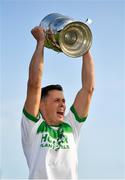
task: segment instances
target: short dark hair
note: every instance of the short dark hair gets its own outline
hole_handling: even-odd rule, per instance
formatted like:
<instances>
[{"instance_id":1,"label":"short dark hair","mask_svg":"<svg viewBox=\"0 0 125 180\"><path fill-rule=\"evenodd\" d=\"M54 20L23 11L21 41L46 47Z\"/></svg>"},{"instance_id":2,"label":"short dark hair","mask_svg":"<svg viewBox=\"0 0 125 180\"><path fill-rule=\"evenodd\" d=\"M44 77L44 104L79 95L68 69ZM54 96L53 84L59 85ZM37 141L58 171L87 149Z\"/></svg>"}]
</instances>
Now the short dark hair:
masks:
<instances>
[{"instance_id":1,"label":"short dark hair","mask_svg":"<svg viewBox=\"0 0 125 180\"><path fill-rule=\"evenodd\" d=\"M49 85L42 88L41 97L41 99L46 97L47 96L49 91L54 90L64 91L63 90L63 89L61 85L57 84L55 85Z\"/></svg>"}]
</instances>

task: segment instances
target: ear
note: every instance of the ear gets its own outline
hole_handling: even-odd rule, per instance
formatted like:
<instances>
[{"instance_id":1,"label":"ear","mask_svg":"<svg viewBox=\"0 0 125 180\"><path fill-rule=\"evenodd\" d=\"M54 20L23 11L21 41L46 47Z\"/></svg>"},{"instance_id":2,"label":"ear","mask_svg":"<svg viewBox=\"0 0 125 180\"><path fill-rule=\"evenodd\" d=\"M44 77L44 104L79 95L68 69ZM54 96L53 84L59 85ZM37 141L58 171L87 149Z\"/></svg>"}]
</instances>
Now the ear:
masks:
<instances>
[{"instance_id":1,"label":"ear","mask_svg":"<svg viewBox=\"0 0 125 180\"><path fill-rule=\"evenodd\" d=\"M41 112L44 111L45 105L44 100L41 100L40 103L40 110Z\"/></svg>"}]
</instances>

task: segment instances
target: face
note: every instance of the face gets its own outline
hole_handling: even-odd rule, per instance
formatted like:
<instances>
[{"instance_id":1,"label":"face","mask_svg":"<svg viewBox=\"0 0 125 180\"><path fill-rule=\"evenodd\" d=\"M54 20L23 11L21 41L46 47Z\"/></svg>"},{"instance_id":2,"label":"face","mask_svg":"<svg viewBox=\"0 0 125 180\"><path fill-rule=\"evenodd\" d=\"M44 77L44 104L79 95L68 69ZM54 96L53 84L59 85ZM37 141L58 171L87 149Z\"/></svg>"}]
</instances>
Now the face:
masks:
<instances>
[{"instance_id":1,"label":"face","mask_svg":"<svg viewBox=\"0 0 125 180\"><path fill-rule=\"evenodd\" d=\"M41 110L43 117L47 122L53 122L54 124L58 124L60 122L64 121L64 115L66 107L65 103L64 94L63 96L63 91L56 90L52 90L48 92L48 94L41 102L40 110Z\"/></svg>"}]
</instances>

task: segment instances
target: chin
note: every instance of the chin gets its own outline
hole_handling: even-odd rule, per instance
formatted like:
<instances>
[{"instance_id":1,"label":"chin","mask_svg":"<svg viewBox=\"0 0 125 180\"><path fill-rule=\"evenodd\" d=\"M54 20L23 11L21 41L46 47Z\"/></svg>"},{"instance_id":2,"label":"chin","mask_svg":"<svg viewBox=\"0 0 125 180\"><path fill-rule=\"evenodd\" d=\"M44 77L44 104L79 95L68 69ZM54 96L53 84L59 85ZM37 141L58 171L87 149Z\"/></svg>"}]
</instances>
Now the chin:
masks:
<instances>
[{"instance_id":1,"label":"chin","mask_svg":"<svg viewBox=\"0 0 125 180\"><path fill-rule=\"evenodd\" d=\"M59 120L61 121L59 122L64 122L64 118Z\"/></svg>"},{"instance_id":2,"label":"chin","mask_svg":"<svg viewBox=\"0 0 125 180\"><path fill-rule=\"evenodd\" d=\"M58 118L57 121L60 122L64 122L64 118Z\"/></svg>"}]
</instances>

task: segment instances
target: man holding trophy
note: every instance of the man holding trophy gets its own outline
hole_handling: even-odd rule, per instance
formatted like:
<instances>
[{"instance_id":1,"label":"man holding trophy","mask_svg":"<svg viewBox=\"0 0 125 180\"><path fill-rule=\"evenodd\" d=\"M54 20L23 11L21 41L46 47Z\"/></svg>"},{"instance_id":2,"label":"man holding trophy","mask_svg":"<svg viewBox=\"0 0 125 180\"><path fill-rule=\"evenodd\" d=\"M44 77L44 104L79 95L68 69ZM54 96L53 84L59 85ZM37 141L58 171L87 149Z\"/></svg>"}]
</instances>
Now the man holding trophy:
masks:
<instances>
[{"instance_id":1,"label":"man holding trophy","mask_svg":"<svg viewBox=\"0 0 125 180\"><path fill-rule=\"evenodd\" d=\"M90 103L94 88L94 66L93 59L91 55L89 50L91 43L89 39L91 34L90 31L88 33L88 27L80 22L73 21L73 20L59 14L53 13L44 18L40 26L35 27L31 32L37 42L36 48L31 60L29 68L29 76L27 88L27 95L23 110L21 125L22 141L23 148L26 158L29 169L29 178L34 179L48 179L52 180L57 179L78 179L78 165L77 152L79 137L80 129L87 117L89 109ZM42 79L44 63L44 48L45 46L52 49L56 51L64 52L65 54L75 58L75 57L82 56L82 86L76 96L73 104L70 109L68 114L65 116L66 105L62 87L59 85L50 85L42 88ZM63 24L63 30L59 28L54 29L57 23L58 26ZM49 22L45 28L45 21L47 22L49 16ZM53 25L55 22L55 26ZM81 39L83 36L83 40Z\"/></svg>"}]
</instances>

